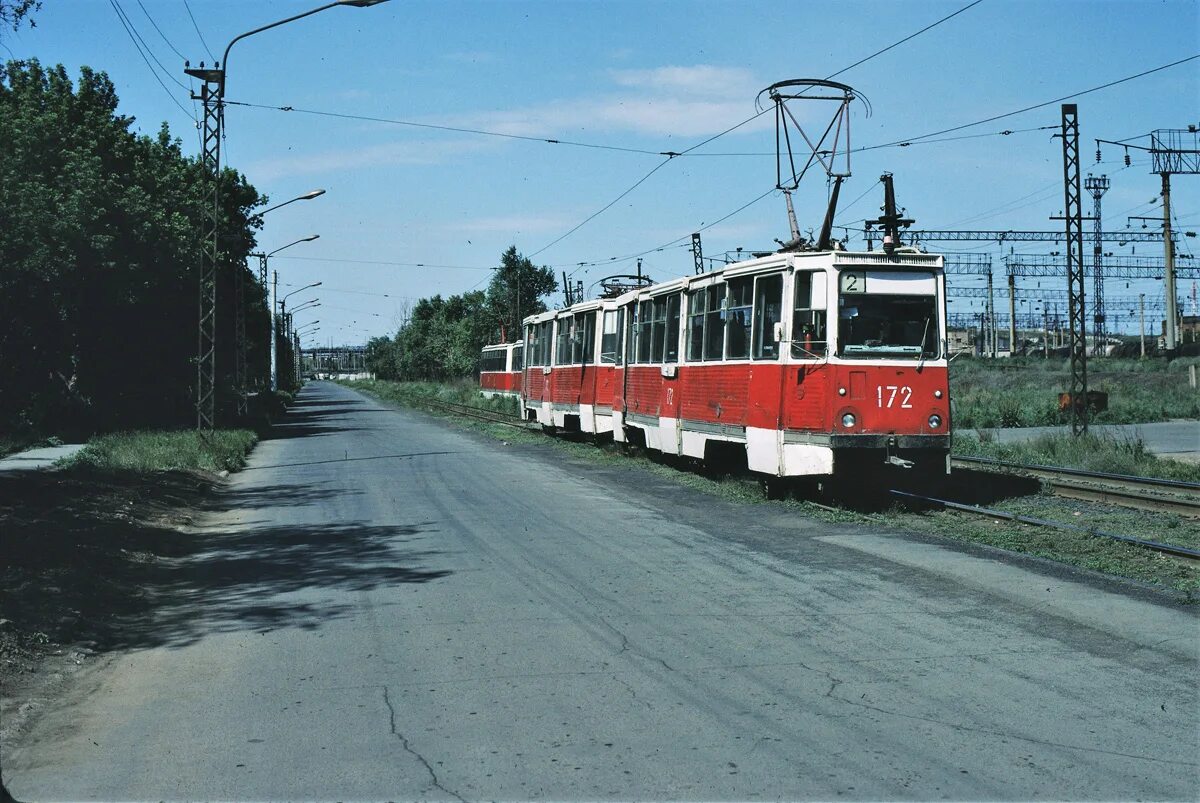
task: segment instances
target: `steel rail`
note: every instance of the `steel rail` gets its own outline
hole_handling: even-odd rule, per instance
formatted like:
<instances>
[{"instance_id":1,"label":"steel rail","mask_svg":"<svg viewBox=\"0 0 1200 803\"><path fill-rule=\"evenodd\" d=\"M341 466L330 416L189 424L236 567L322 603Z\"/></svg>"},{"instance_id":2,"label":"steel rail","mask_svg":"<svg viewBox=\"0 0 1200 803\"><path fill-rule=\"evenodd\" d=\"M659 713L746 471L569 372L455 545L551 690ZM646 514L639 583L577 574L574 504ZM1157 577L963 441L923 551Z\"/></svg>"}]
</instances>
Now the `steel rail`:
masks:
<instances>
[{"instance_id":1,"label":"steel rail","mask_svg":"<svg viewBox=\"0 0 1200 803\"><path fill-rule=\"evenodd\" d=\"M1134 545L1173 556L1191 560L1200 560L1200 550L1137 538L1092 528L1006 512L892 489L893 495L937 504L949 509L1005 520L1073 532L1077 532L1096 537L1102 537Z\"/></svg>"},{"instance_id":2,"label":"steel rail","mask_svg":"<svg viewBox=\"0 0 1200 803\"><path fill-rule=\"evenodd\" d=\"M1021 473L1044 480L1051 491L1058 496L1088 501L1096 501L1158 512L1171 512L1190 517L1200 517L1200 484L1181 481L1140 477L1034 464L1028 465L986 458L968 457L954 457L951 462L962 467L979 467L992 468L1002 473Z\"/></svg>"}]
</instances>

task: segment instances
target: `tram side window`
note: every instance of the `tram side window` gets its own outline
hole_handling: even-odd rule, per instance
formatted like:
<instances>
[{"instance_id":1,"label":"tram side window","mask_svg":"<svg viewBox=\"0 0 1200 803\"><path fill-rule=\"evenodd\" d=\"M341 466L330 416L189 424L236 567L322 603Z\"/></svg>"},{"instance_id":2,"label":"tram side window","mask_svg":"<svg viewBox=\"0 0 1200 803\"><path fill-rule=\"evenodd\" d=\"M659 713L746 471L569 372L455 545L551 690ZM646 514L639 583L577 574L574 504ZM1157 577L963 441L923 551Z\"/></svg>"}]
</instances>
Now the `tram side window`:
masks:
<instances>
[{"instance_id":1,"label":"tram side window","mask_svg":"<svg viewBox=\"0 0 1200 803\"><path fill-rule=\"evenodd\" d=\"M574 317L558 318L557 323L556 352L554 365L569 365L572 361L571 349L574 332Z\"/></svg>"},{"instance_id":2,"label":"tram side window","mask_svg":"<svg viewBox=\"0 0 1200 803\"><path fill-rule=\"evenodd\" d=\"M661 296L652 300L651 313L652 317L651 328L651 343L650 362L659 363L663 361L666 324L666 298Z\"/></svg>"},{"instance_id":3,"label":"tram side window","mask_svg":"<svg viewBox=\"0 0 1200 803\"><path fill-rule=\"evenodd\" d=\"M775 324L781 320L782 297L782 274L758 277L755 284L754 313L754 346L753 357L758 360L775 359L779 356L779 345L775 339Z\"/></svg>"},{"instance_id":4,"label":"tram side window","mask_svg":"<svg viewBox=\"0 0 1200 803\"><path fill-rule=\"evenodd\" d=\"M483 372L496 372L505 370L505 352L501 350L483 352L480 369Z\"/></svg>"},{"instance_id":5,"label":"tram side window","mask_svg":"<svg viewBox=\"0 0 1200 803\"><path fill-rule=\"evenodd\" d=\"M540 344L539 365L548 367L551 363L551 358L553 342L552 334L553 330L553 321L545 321L539 325L538 339Z\"/></svg>"},{"instance_id":6,"label":"tram side window","mask_svg":"<svg viewBox=\"0 0 1200 803\"><path fill-rule=\"evenodd\" d=\"M538 358L538 351L537 326L531 325L526 328L526 348L529 354L529 365L539 365Z\"/></svg>"},{"instance_id":7,"label":"tram side window","mask_svg":"<svg viewBox=\"0 0 1200 803\"><path fill-rule=\"evenodd\" d=\"M664 362L672 363L679 361L679 337L682 293L674 293L666 297L666 328L664 358Z\"/></svg>"},{"instance_id":8,"label":"tram side window","mask_svg":"<svg viewBox=\"0 0 1200 803\"><path fill-rule=\"evenodd\" d=\"M812 309L812 278L814 274L810 271L798 271L795 275L795 302L792 326L792 356L796 358L819 358L825 356L827 345L826 311L822 309Z\"/></svg>"},{"instance_id":9,"label":"tram side window","mask_svg":"<svg viewBox=\"0 0 1200 803\"><path fill-rule=\"evenodd\" d=\"M603 312L600 353L600 360L602 364L620 364L619 336L621 327L621 316L624 310L607 310Z\"/></svg>"},{"instance_id":10,"label":"tram side window","mask_svg":"<svg viewBox=\"0 0 1200 803\"><path fill-rule=\"evenodd\" d=\"M522 344L517 344L512 351L512 366L511 371L519 371L523 370L523 358L524 348Z\"/></svg>"},{"instance_id":11,"label":"tram side window","mask_svg":"<svg viewBox=\"0 0 1200 803\"><path fill-rule=\"evenodd\" d=\"M725 308L727 304L725 283L719 283L707 288L706 310L704 322L704 352L703 357L704 361L722 360L723 350L726 319Z\"/></svg>"},{"instance_id":12,"label":"tram side window","mask_svg":"<svg viewBox=\"0 0 1200 803\"><path fill-rule=\"evenodd\" d=\"M638 305L636 302L628 306L625 330L625 362L630 365L635 361L636 353L636 339L638 320Z\"/></svg>"},{"instance_id":13,"label":"tram side window","mask_svg":"<svg viewBox=\"0 0 1200 803\"><path fill-rule=\"evenodd\" d=\"M654 321L654 300L650 299L638 303L638 318L636 344L636 363L646 363L650 362L652 339L652 328Z\"/></svg>"},{"instance_id":14,"label":"tram side window","mask_svg":"<svg viewBox=\"0 0 1200 803\"><path fill-rule=\"evenodd\" d=\"M704 333L704 322L707 309L706 304L707 294L704 288L688 292L688 311L686 360L691 361L701 361L703 357Z\"/></svg>"},{"instance_id":15,"label":"tram side window","mask_svg":"<svg viewBox=\"0 0 1200 803\"><path fill-rule=\"evenodd\" d=\"M593 361L594 351L596 312L588 312L577 317L579 334L581 338L580 347L577 353L577 362L584 364L589 364Z\"/></svg>"},{"instance_id":16,"label":"tram side window","mask_svg":"<svg viewBox=\"0 0 1200 803\"><path fill-rule=\"evenodd\" d=\"M728 333L727 359L744 359L749 356L752 322L753 292L754 281L752 277L732 280L729 283L729 305L726 316L726 326Z\"/></svg>"}]
</instances>

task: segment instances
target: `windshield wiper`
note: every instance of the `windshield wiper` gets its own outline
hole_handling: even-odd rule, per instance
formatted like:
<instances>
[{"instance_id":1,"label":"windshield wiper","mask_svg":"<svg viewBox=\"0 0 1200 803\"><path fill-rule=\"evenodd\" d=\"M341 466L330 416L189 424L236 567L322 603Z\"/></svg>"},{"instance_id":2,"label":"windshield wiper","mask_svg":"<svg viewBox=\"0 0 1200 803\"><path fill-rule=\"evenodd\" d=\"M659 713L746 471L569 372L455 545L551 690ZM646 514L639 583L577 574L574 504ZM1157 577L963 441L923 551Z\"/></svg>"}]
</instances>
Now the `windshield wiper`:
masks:
<instances>
[{"instance_id":1,"label":"windshield wiper","mask_svg":"<svg viewBox=\"0 0 1200 803\"><path fill-rule=\"evenodd\" d=\"M917 373L922 370L926 354L924 346L925 344L931 318L927 317L924 320L924 324L922 336L919 347L920 349L920 354L916 368Z\"/></svg>"}]
</instances>

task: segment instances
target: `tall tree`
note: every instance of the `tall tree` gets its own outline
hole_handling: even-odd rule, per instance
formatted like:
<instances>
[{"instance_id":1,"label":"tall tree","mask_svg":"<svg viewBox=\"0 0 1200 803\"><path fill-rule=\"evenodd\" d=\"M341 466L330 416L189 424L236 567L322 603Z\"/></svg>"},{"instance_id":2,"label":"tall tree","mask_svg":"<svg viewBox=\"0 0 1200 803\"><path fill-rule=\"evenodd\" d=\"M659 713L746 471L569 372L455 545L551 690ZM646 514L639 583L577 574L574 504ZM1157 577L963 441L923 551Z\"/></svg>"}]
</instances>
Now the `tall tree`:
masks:
<instances>
[{"instance_id":1,"label":"tall tree","mask_svg":"<svg viewBox=\"0 0 1200 803\"><path fill-rule=\"evenodd\" d=\"M529 259L518 253L515 246L510 246L503 254L487 289L487 306L494 332L492 336L510 341L520 338L521 321L524 317L546 311L543 299L556 289L556 280L551 268L535 266Z\"/></svg>"},{"instance_id":2,"label":"tall tree","mask_svg":"<svg viewBox=\"0 0 1200 803\"><path fill-rule=\"evenodd\" d=\"M116 91L106 75L84 68L74 86L61 65L50 70L31 60L0 66L0 141L6 145L0 164L0 354L4 355L6 378L0 385L0 428L87 432L93 429L187 422L194 393L197 308L195 266L199 263L206 177L199 161L185 157L165 125L154 138L132 132L133 119L118 114ZM224 260L218 292L223 397L232 398L233 339L232 278L255 243L248 211L262 199L234 170L223 173Z\"/></svg>"}]
</instances>

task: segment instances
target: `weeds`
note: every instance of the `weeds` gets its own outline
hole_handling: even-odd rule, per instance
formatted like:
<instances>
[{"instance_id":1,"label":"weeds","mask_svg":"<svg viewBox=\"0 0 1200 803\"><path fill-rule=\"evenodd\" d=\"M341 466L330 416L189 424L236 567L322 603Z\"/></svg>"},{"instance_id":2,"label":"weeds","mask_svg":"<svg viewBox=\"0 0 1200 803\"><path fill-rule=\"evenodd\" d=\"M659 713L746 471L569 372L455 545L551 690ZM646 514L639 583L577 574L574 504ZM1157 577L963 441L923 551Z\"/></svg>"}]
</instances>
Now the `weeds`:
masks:
<instances>
[{"instance_id":1,"label":"weeds","mask_svg":"<svg viewBox=\"0 0 1200 803\"><path fill-rule=\"evenodd\" d=\"M1046 434L1025 442L997 443L993 433L984 430L976 437L970 433L956 432L951 450L955 456L983 457L1021 463L1046 465L1092 471L1193 482L1200 482L1200 466L1177 461L1160 459L1148 451L1140 437L1123 434L1088 434L1077 437L1067 434Z\"/></svg>"},{"instance_id":2,"label":"weeds","mask_svg":"<svg viewBox=\"0 0 1200 803\"><path fill-rule=\"evenodd\" d=\"M1068 390L1070 381L1070 363L1061 359L1016 358L996 361L960 359L951 363L951 388L954 405L953 421L957 428L977 428L1060 425L1069 423L1069 411L1059 410L1058 395ZM1092 358L1089 362L1089 389L1108 393L1107 410L1092 412L1091 421L1102 424L1127 424L1200 417L1200 394L1188 385L1188 366L1200 362L1197 358L1182 358L1171 361Z\"/></svg>"},{"instance_id":3,"label":"weeds","mask_svg":"<svg viewBox=\"0 0 1200 803\"><path fill-rule=\"evenodd\" d=\"M208 433L191 430L177 431L140 431L109 434L93 438L81 452L63 461L67 467L85 467L106 471L127 471L150 472L170 470L234 471L244 466L246 456L257 440L257 435L251 430L219 430Z\"/></svg>"}]
</instances>

